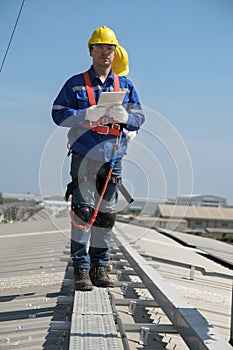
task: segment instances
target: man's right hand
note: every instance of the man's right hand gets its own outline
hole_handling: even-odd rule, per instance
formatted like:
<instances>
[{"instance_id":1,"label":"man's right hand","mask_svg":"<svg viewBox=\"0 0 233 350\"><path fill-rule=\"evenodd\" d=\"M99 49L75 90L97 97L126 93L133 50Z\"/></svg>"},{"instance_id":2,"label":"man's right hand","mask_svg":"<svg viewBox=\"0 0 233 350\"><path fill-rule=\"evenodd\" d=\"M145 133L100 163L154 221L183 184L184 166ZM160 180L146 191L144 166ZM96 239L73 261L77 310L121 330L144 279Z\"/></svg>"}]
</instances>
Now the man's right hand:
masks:
<instances>
[{"instance_id":1,"label":"man's right hand","mask_svg":"<svg viewBox=\"0 0 233 350\"><path fill-rule=\"evenodd\" d=\"M106 108L102 106L93 105L86 109L85 118L85 120L88 120L92 122L96 122L99 119L104 116L106 112Z\"/></svg>"}]
</instances>

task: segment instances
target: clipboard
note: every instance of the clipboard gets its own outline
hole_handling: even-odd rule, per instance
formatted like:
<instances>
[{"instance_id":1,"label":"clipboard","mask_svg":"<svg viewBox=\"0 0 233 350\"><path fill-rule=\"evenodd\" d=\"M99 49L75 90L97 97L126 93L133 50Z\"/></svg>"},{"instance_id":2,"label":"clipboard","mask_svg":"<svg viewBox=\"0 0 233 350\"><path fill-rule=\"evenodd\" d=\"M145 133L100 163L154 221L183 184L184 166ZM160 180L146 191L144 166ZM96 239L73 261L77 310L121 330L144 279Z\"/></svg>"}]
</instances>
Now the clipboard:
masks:
<instances>
[{"instance_id":1,"label":"clipboard","mask_svg":"<svg viewBox=\"0 0 233 350\"><path fill-rule=\"evenodd\" d=\"M102 92L98 101L97 105L100 106L100 105L106 107L108 110L111 106L116 105L121 105L124 99L125 93L126 93L125 91L121 91L117 92L113 91L114 92Z\"/></svg>"}]
</instances>

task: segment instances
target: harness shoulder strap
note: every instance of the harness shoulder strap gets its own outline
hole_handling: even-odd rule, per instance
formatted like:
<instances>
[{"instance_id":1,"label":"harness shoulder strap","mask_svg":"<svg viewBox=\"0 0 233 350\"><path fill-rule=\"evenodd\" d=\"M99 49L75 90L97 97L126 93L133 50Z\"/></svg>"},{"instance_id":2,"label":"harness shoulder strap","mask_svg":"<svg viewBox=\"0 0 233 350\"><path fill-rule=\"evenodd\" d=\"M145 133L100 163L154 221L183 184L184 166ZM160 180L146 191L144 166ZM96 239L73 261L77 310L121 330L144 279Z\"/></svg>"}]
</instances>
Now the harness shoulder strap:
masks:
<instances>
[{"instance_id":1,"label":"harness shoulder strap","mask_svg":"<svg viewBox=\"0 0 233 350\"><path fill-rule=\"evenodd\" d=\"M96 105L96 100L95 98L93 89L90 78L89 73L88 71L87 71L83 73L84 81L85 81L86 89L90 105L90 106L95 105ZM120 91L120 87L119 76L114 73L114 91Z\"/></svg>"},{"instance_id":2,"label":"harness shoulder strap","mask_svg":"<svg viewBox=\"0 0 233 350\"><path fill-rule=\"evenodd\" d=\"M96 102L93 89L90 78L88 71L87 71L83 73L84 81L85 81L86 89L90 105L90 106L95 105L96 105Z\"/></svg>"},{"instance_id":3,"label":"harness shoulder strap","mask_svg":"<svg viewBox=\"0 0 233 350\"><path fill-rule=\"evenodd\" d=\"M119 76L114 73L114 91L120 91L120 85Z\"/></svg>"}]
</instances>

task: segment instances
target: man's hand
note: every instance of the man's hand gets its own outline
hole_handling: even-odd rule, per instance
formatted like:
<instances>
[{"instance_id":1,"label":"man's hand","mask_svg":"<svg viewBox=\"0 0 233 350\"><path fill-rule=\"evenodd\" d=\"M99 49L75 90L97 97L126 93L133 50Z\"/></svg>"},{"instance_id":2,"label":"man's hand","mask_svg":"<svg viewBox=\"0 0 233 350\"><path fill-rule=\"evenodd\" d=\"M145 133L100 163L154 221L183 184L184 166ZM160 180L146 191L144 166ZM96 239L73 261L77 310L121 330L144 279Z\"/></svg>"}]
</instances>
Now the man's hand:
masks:
<instances>
[{"instance_id":1,"label":"man's hand","mask_svg":"<svg viewBox=\"0 0 233 350\"><path fill-rule=\"evenodd\" d=\"M120 123L127 124L128 120L128 114L125 108L121 105L115 105L111 107L108 112L109 116L116 120Z\"/></svg>"},{"instance_id":2,"label":"man's hand","mask_svg":"<svg viewBox=\"0 0 233 350\"><path fill-rule=\"evenodd\" d=\"M132 141L137 135L138 131L128 131L126 135L126 138L128 142Z\"/></svg>"},{"instance_id":3,"label":"man's hand","mask_svg":"<svg viewBox=\"0 0 233 350\"><path fill-rule=\"evenodd\" d=\"M102 106L101 106L94 105L86 109L85 118L85 120L88 120L92 122L95 122L100 118L104 116L106 112L106 108Z\"/></svg>"}]
</instances>

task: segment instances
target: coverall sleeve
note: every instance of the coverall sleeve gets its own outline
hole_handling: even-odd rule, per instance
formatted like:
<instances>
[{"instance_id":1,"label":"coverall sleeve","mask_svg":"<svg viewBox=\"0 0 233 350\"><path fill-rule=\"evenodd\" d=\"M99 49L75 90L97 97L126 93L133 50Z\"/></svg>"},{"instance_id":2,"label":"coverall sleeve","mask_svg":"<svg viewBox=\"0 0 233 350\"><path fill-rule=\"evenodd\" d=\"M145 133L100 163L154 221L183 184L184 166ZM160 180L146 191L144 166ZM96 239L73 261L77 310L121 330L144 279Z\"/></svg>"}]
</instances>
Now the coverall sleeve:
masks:
<instances>
[{"instance_id":1,"label":"coverall sleeve","mask_svg":"<svg viewBox=\"0 0 233 350\"><path fill-rule=\"evenodd\" d=\"M140 129L141 125L145 122L145 118L139 99L138 95L131 81L129 81L129 86L128 84L129 90L129 100L126 105L125 107L128 113L128 122L126 126L124 127L129 131L134 131Z\"/></svg>"},{"instance_id":2,"label":"coverall sleeve","mask_svg":"<svg viewBox=\"0 0 233 350\"><path fill-rule=\"evenodd\" d=\"M64 85L55 100L53 104L52 111L52 117L55 123L60 126L67 127L74 127L82 125L85 121L85 113L86 109L78 109L76 96L75 91L73 87L72 78L70 78Z\"/></svg>"}]
</instances>

